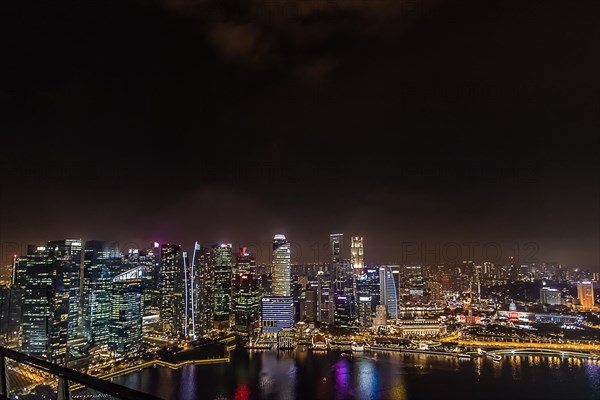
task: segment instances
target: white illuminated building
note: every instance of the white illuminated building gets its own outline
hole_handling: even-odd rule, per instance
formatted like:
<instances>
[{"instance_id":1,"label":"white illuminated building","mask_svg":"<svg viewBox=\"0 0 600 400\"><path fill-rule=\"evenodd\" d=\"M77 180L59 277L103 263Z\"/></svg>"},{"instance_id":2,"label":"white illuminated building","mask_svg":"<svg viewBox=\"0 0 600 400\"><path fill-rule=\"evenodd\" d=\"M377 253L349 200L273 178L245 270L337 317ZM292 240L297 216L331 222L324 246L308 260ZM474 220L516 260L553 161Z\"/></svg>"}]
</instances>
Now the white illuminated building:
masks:
<instances>
[{"instance_id":1,"label":"white illuminated building","mask_svg":"<svg viewBox=\"0 0 600 400\"><path fill-rule=\"evenodd\" d=\"M275 234L273 242L273 253L272 257L273 269L272 277L273 281L272 286L272 296L290 296L291 292L291 274L290 257L291 259L290 245L287 241L285 235L281 234Z\"/></svg>"}]
</instances>

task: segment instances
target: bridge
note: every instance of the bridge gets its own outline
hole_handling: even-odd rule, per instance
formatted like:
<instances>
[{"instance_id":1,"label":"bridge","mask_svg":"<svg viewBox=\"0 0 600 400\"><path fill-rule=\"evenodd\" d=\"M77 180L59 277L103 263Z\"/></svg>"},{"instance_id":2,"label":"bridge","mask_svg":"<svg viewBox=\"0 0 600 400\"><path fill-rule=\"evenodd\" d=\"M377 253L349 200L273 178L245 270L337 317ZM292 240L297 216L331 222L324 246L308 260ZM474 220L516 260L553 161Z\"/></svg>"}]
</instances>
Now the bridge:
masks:
<instances>
[{"instance_id":1,"label":"bridge","mask_svg":"<svg viewBox=\"0 0 600 400\"><path fill-rule=\"evenodd\" d=\"M568 350L564 351L558 350L535 348L516 348L512 349L498 349L487 352L491 354L506 355L541 355L563 357L585 358L597 360L600 359L600 356L596 354Z\"/></svg>"},{"instance_id":2,"label":"bridge","mask_svg":"<svg viewBox=\"0 0 600 400\"><path fill-rule=\"evenodd\" d=\"M0 347L0 400L33 400L42 399L73 400L77 399L86 400L91 399L128 400L161 400L157 397L141 392L73 370L2 347Z\"/></svg>"}]
</instances>

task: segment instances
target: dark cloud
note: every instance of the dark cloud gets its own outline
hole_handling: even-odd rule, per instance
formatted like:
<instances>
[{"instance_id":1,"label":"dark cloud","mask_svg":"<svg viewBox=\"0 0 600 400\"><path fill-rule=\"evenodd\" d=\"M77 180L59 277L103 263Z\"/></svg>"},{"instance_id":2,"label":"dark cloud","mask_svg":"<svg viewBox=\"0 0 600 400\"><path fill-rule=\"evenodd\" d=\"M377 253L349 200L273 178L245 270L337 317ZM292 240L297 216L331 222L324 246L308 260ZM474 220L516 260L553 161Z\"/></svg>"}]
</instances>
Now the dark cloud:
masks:
<instances>
[{"instance_id":1,"label":"dark cloud","mask_svg":"<svg viewBox=\"0 0 600 400\"><path fill-rule=\"evenodd\" d=\"M540 258L593 267L599 265L598 183L595 138L599 122L600 57L597 51L599 4L584 1L565 8L564 2L398 1L282 1L108 0L100 2L25 0L8 4L0 13L4 37L0 67L1 190L0 241L22 243L73 236L141 242L157 239L187 243L197 240L262 241L280 229L302 243L325 240L330 230L366 235L369 263L398 259L402 241L540 243Z\"/></svg>"}]
</instances>

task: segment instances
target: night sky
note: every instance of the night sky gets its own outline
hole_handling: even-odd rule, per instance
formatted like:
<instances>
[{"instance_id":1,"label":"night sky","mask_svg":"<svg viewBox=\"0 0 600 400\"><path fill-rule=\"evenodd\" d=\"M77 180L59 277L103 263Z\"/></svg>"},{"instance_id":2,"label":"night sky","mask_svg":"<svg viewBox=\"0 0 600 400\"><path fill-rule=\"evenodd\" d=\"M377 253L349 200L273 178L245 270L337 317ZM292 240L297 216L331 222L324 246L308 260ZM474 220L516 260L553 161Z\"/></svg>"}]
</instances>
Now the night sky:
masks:
<instances>
[{"instance_id":1,"label":"night sky","mask_svg":"<svg viewBox=\"0 0 600 400\"><path fill-rule=\"evenodd\" d=\"M194 240L262 244L280 231L296 244L296 260L313 261L315 245L326 247L330 232L365 236L366 263L403 262L402 242L434 248L437 243L498 243L507 257L514 247L536 247L531 258L600 270L598 147L594 142L600 127L600 3L592 1L290 0L237 1L183 0L5 0L0 7L0 120L1 142L0 237L4 262L16 246L68 237L119 241L123 248L152 241L177 242L190 249ZM268 261L267 252L258 252L261 260Z\"/></svg>"}]
</instances>

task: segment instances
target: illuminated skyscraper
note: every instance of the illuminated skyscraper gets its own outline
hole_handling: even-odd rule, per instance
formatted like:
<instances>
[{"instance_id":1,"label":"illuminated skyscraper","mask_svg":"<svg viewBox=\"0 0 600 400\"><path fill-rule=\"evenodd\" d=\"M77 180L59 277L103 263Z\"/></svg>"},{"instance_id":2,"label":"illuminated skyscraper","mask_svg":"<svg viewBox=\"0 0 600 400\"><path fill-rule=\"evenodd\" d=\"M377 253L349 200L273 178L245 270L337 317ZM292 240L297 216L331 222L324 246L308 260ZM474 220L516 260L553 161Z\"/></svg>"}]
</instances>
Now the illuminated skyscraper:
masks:
<instances>
[{"instance_id":1,"label":"illuminated skyscraper","mask_svg":"<svg viewBox=\"0 0 600 400\"><path fill-rule=\"evenodd\" d=\"M159 277L160 305L160 318L164 333L173 337L183 336L184 332L185 313L184 294L185 289L184 284L184 263L179 245L163 244L161 247L161 257Z\"/></svg>"},{"instance_id":2,"label":"illuminated skyscraper","mask_svg":"<svg viewBox=\"0 0 600 400\"><path fill-rule=\"evenodd\" d=\"M360 326L371 326L373 321L373 313L371 310L371 305L372 297L368 295L359 295L358 300L358 315L357 319Z\"/></svg>"},{"instance_id":3,"label":"illuminated skyscraper","mask_svg":"<svg viewBox=\"0 0 600 400\"><path fill-rule=\"evenodd\" d=\"M214 260L215 288L214 297L215 301L214 316L214 320L215 328L220 329L226 329L230 327L230 319L232 311L232 248L231 244L222 244L214 248L215 255Z\"/></svg>"},{"instance_id":4,"label":"illuminated skyscraper","mask_svg":"<svg viewBox=\"0 0 600 400\"><path fill-rule=\"evenodd\" d=\"M580 304L583 309L593 309L595 301L594 300L594 296L593 281L582 281L577 284L578 294L578 299Z\"/></svg>"},{"instance_id":5,"label":"illuminated skyscraper","mask_svg":"<svg viewBox=\"0 0 600 400\"><path fill-rule=\"evenodd\" d=\"M334 296L333 283L330 275L320 272L317 276L317 321L323 324L332 325L334 324Z\"/></svg>"},{"instance_id":6,"label":"illuminated skyscraper","mask_svg":"<svg viewBox=\"0 0 600 400\"><path fill-rule=\"evenodd\" d=\"M70 280L72 275L72 265L64 260L64 253L54 247L46 246L29 246L25 261L25 281L22 310L23 314L22 331L22 351L27 354L44 359L57 364L65 364L67 360L67 348L69 321Z\"/></svg>"},{"instance_id":7,"label":"illuminated skyscraper","mask_svg":"<svg viewBox=\"0 0 600 400\"><path fill-rule=\"evenodd\" d=\"M352 297L345 294L336 293L333 298L333 306L334 310L333 314L334 320L334 325L342 327L348 327L353 324L352 311Z\"/></svg>"},{"instance_id":8,"label":"illuminated skyscraper","mask_svg":"<svg viewBox=\"0 0 600 400\"><path fill-rule=\"evenodd\" d=\"M193 269L192 278L192 289L190 299L192 305L191 309L192 321L192 334L197 337L207 334L213 327L215 312L215 268L216 246L202 246L196 242L194 254L192 256Z\"/></svg>"},{"instance_id":9,"label":"illuminated skyscraper","mask_svg":"<svg viewBox=\"0 0 600 400\"><path fill-rule=\"evenodd\" d=\"M380 304L385 306L389 318L396 319L398 318L398 303L397 286L394 278L394 274L391 266L383 266L379 268L380 278Z\"/></svg>"},{"instance_id":10,"label":"illuminated skyscraper","mask_svg":"<svg viewBox=\"0 0 600 400\"><path fill-rule=\"evenodd\" d=\"M273 273L272 296L291 296L291 270L290 259L291 255L290 250L290 245L287 241L285 235L279 234L275 234L273 242L273 253L272 257L273 269Z\"/></svg>"},{"instance_id":11,"label":"illuminated skyscraper","mask_svg":"<svg viewBox=\"0 0 600 400\"><path fill-rule=\"evenodd\" d=\"M79 320L81 303L80 282L80 274L82 258L82 243L81 239L65 239L67 240L53 241L48 243L48 247L54 249L55 262L62 265L57 268L70 270L71 278L70 276L68 331L69 340L74 339L78 336L79 330Z\"/></svg>"},{"instance_id":12,"label":"illuminated skyscraper","mask_svg":"<svg viewBox=\"0 0 600 400\"><path fill-rule=\"evenodd\" d=\"M112 280L122 269L122 256L116 245L94 240L85 242L84 258L83 291L83 316L83 334L91 345L104 346L108 344L111 308Z\"/></svg>"},{"instance_id":13,"label":"illuminated skyscraper","mask_svg":"<svg viewBox=\"0 0 600 400\"><path fill-rule=\"evenodd\" d=\"M380 302L380 274L378 268L365 268L360 275L357 276L356 282L357 289L358 305L365 306L366 298L370 299L369 309L369 313L374 314L377 306ZM367 325L371 325L370 321ZM362 312L366 314L366 311Z\"/></svg>"},{"instance_id":14,"label":"illuminated skyscraper","mask_svg":"<svg viewBox=\"0 0 600 400\"><path fill-rule=\"evenodd\" d=\"M354 269L360 269L364 268L364 246L363 237L352 237L351 242L351 264Z\"/></svg>"},{"instance_id":15,"label":"illuminated skyscraper","mask_svg":"<svg viewBox=\"0 0 600 400\"><path fill-rule=\"evenodd\" d=\"M343 248L343 234L330 234L330 258L332 263L338 263L342 260Z\"/></svg>"},{"instance_id":16,"label":"illuminated skyscraper","mask_svg":"<svg viewBox=\"0 0 600 400\"><path fill-rule=\"evenodd\" d=\"M142 312L144 300L143 295L143 277L145 266L141 265L132 269L122 273L113 278L112 285L112 305L110 322L109 327L109 350L117 355L128 355L139 351L142 343Z\"/></svg>"},{"instance_id":17,"label":"illuminated skyscraper","mask_svg":"<svg viewBox=\"0 0 600 400\"><path fill-rule=\"evenodd\" d=\"M258 285L256 274L256 263L255 259L251 254L247 253L245 248L241 248L236 261L236 268L234 294L234 307L235 329L238 334L247 335L252 334L258 323L260 306L258 294Z\"/></svg>"},{"instance_id":18,"label":"illuminated skyscraper","mask_svg":"<svg viewBox=\"0 0 600 400\"><path fill-rule=\"evenodd\" d=\"M124 258L124 269L129 270L138 267L143 267L144 271L142 279L143 299L143 315L150 315L159 313L158 303L160 298L158 288L159 254L159 246L157 242L155 247L140 250L136 249L130 249Z\"/></svg>"}]
</instances>

